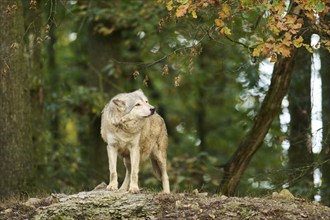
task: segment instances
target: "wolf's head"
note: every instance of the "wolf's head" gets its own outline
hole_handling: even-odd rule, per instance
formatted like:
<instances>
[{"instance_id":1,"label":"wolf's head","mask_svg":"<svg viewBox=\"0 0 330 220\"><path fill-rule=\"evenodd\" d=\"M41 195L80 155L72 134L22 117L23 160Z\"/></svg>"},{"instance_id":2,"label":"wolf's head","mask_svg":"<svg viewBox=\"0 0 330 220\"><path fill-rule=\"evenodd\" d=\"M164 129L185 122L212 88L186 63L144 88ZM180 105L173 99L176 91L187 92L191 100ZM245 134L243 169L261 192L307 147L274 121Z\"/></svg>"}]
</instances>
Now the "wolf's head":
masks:
<instances>
[{"instance_id":1,"label":"wolf's head","mask_svg":"<svg viewBox=\"0 0 330 220\"><path fill-rule=\"evenodd\" d=\"M147 97L146 97L141 89L140 89L130 93L124 93L119 95L112 100L118 110L119 111L123 113L123 117L130 120L137 120L145 118L150 116L154 114L155 112L155 107L149 104Z\"/></svg>"}]
</instances>

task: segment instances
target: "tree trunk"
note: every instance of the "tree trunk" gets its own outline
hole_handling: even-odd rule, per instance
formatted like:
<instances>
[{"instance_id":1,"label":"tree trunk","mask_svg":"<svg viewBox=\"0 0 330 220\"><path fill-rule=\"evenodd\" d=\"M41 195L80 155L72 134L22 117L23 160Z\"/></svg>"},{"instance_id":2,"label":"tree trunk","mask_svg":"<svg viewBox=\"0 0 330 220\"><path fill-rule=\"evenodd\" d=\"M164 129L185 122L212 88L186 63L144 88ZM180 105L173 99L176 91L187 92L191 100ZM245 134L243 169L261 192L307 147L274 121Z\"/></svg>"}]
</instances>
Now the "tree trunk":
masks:
<instances>
[{"instance_id":1,"label":"tree trunk","mask_svg":"<svg viewBox=\"0 0 330 220\"><path fill-rule=\"evenodd\" d=\"M55 97L52 97L57 101L57 96L59 89L60 79L59 74L57 71L56 53L55 46L57 41L56 34L55 15L56 11L54 4L56 3L53 1L49 1L47 7L49 10L49 15L48 15L46 31L48 39L47 46L47 69L49 73L49 77L50 83L49 93L53 95L55 94ZM56 106L51 114L50 123L51 131L53 139L53 151L57 151L59 147L60 131L60 115L58 107Z\"/></svg>"},{"instance_id":2,"label":"tree trunk","mask_svg":"<svg viewBox=\"0 0 330 220\"><path fill-rule=\"evenodd\" d=\"M26 69L26 63L24 57L24 36L25 32L24 27L23 10L22 1L1 0L0 3L0 17L1 23L0 40L1 44L0 51L1 56L0 63L0 131L0 198L5 198L12 195L24 192L27 188L28 184L32 184L31 179L33 168L31 157L33 153L31 138L31 129L30 116L31 112L29 100L29 86L28 73Z\"/></svg>"},{"instance_id":3,"label":"tree trunk","mask_svg":"<svg viewBox=\"0 0 330 220\"><path fill-rule=\"evenodd\" d=\"M322 81L322 111L323 133L322 131L323 137L323 144L321 154L322 162L321 160L322 166L321 165L322 172L322 176L321 197L322 203L326 204L326 205L330 206L330 96L329 98L330 90L330 76L329 72L330 68L330 55L329 51L324 50L320 50L321 64L321 68L320 72Z\"/></svg>"},{"instance_id":4,"label":"tree trunk","mask_svg":"<svg viewBox=\"0 0 330 220\"><path fill-rule=\"evenodd\" d=\"M98 20L96 21L91 21L88 25L87 34L88 32L88 59L89 73L86 79L86 86L90 88L95 88L101 92L107 92L109 96L112 96L118 92L114 86L116 83L118 75L114 76L119 73L115 70L115 66L109 67L112 68L113 75L104 74L104 69L109 63L112 58L120 59L120 44L122 40L120 31L115 31L109 36L105 36L95 30L98 25L104 25L108 27L112 25L111 21ZM86 147L83 155L88 163L87 171L93 180L89 185L94 185L99 182L104 181L109 179L108 163L106 147L106 143L101 139L100 132L100 126L101 118L99 113L92 112L90 108L87 113L90 124L89 128L79 133L79 137L81 141ZM98 2L94 2L91 7L101 7Z\"/></svg>"},{"instance_id":5,"label":"tree trunk","mask_svg":"<svg viewBox=\"0 0 330 220\"><path fill-rule=\"evenodd\" d=\"M234 154L224 167L224 175L223 175L220 187L221 192L226 195L233 195L239 183L240 179L256 151L261 147L264 139L274 119L280 112L283 99L288 92L297 52L296 48L291 48L291 57L280 58L274 67L270 86L265 98L262 103L261 107L255 119L252 127L240 143ZM295 3L291 10L296 15L296 19L300 13L301 15L301 10Z\"/></svg>"},{"instance_id":6,"label":"tree trunk","mask_svg":"<svg viewBox=\"0 0 330 220\"><path fill-rule=\"evenodd\" d=\"M246 169L253 156L262 145L264 138L268 131L274 118L278 115L281 109L281 104L284 97L287 93L291 79L292 71L294 64L295 56L295 49L292 53L291 57L284 58L275 64L269 89L266 96L256 117L253 126L239 145L238 148L228 163L224 166L224 174L221 185L221 192L226 195L233 195L242 175Z\"/></svg>"},{"instance_id":7,"label":"tree trunk","mask_svg":"<svg viewBox=\"0 0 330 220\"><path fill-rule=\"evenodd\" d=\"M312 54L308 52L305 48L299 48L297 51L296 61L293 73L292 81L288 96L289 98L289 110L291 118L290 123L290 132L289 136L290 146L288 153L289 162L289 167L291 171L289 175L289 182L290 188L295 194L300 192L306 196L307 192L312 199L314 197L313 186L313 158L311 134L311 89L310 85L311 81L311 62Z\"/></svg>"},{"instance_id":8,"label":"tree trunk","mask_svg":"<svg viewBox=\"0 0 330 220\"><path fill-rule=\"evenodd\" d=\"M44 166L45 162L46 146L45 139L43 133L46 129L46 117L44 117L44 80L42 56L42 35L41 30L43 21L40 8L42 4L40 0L35 5L31 5L31 1L23 1L24 7L25 29L25 40L27 49L26 52L28 59L28 64L30 83L30 102L33 110L31 113L33 129L32 130L32 140L34 148L34 153L33 155L39 177L44 177L46 173L46 166ZM39 185L37 186L40 190L40 186L44 185L46 178L40 178Z\"/></svg>"}]
</instances>

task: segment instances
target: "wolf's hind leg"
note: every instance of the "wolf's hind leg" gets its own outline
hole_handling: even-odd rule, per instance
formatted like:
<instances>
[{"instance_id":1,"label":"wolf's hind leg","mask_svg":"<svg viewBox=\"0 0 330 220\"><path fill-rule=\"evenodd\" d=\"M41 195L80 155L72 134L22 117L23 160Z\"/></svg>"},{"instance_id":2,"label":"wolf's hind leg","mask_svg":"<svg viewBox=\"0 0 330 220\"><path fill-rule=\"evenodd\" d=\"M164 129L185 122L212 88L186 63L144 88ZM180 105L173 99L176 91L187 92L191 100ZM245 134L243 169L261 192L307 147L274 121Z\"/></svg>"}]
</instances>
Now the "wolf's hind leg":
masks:
<instances>
[{"instance_id":1,"label":"wolf's hind leg","mask_svg":"<svg viewBox=\"0 0 330 220\"><path fill-rule=\"evenodd\" d=\"M131 168L131 163L129 158L123 158L125 167L126 168L126 172L124 181L121 186L120 189L120 190L127 191L129 187L130 182Z\"/></svg>"},{"instance_id":2,"label":"wolf's hind leg","mask_svg":"<svg viewBox=\"0 0 330 220\"><path fill-rule=\"evenodd\" d=\"M160 178L162 182L163 192L166 193L170 193L170 189L169 180L167 172L166 163L166 156L160 156L161 152L156 152L158 153L153 154L151 158L153 168L157 178Z\"/></svg>"}]
</instances>

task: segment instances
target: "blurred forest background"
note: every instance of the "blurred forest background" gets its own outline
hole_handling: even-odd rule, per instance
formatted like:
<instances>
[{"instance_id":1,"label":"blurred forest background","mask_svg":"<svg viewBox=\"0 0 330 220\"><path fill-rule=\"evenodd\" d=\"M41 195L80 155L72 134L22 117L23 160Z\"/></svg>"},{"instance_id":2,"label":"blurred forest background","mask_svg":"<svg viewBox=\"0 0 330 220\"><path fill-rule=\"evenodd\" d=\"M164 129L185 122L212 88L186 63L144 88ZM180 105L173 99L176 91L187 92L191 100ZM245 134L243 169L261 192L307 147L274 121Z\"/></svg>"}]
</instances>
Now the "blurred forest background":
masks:
<instances>
[{"instance_id":1,"label":"blurred forest background","mask_svg":"<svg viewBox=\"0 0 330 220\"><path fill-rule=\"evenodd\" d=\"M225 29L218 16L226 18L225 1L200 1L200 10L193 8L193 1L184 1L50 0L33 0L15 1L1 0L1 51L0 166L0 194L5 197L10 194L30 195L30 192L61 192L70 193L92 189L102 181L108 183L109 176L106 147L100 136L100 113L105 104L116 94L142 88L159 113L165 119L169 135L168 168L172 192L190 191L196 189L213 193L220 192L224 169L256 121L269 87L275 62L284 62L279 58L286 50L272 54L268 59L246 45L252 45L254 30L249 25L264 25L266 8L254 7L248 0L236 17L230 17L231 24ZM322 35L314 30L310 20L300 33L306 45L302 47L295 46L296 54L289 56L294 62L288 64L293 75L288 93L281 105L280 114L276 114L265 138L256 151L242 176L234 194L238 196L258 196L287 188L297 196L320 201L330 206L330 155L329 151L330 105L330 57L327 42L309 46L313 34L329 40L329 31ZM152 174L150 163L146 163L141 170L140 184L142 188L160 191L161 185ZM330 22L329 5L324 1L309 1L315 13L319 12L321 22ZM124 170L120 160L119 180L124 178ZM272 1L268 4L287 6L282 1ZM233 12L237 1L227 1ZM265 32L265 38L273 35Z\"/></svg>"}]
</instances>

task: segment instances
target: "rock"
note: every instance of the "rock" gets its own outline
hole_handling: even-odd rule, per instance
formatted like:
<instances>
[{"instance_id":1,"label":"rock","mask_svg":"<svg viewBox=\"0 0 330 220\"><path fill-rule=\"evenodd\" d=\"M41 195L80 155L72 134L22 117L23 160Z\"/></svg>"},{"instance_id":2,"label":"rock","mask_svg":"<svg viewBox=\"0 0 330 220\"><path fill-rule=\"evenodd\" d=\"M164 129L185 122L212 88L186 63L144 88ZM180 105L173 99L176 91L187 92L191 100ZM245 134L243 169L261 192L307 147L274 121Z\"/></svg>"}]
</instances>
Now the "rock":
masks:
<instances>
[{"instance_id":1,"label":"rock","mask_svg":"<svg viewBox=\"0 0 330 220\"><path fill-rule=\"evenodd\" d=\"M191 192L194 194L199 196L204 197L208 196L208 193L207 192L201 193L197 190L199 189L195 189Z\"/></svg>"},{"instance_id":2,"label":"rock","mask_svg":"<svg viewBox=\"0 0 330 220\"><path fill-rule=\"evenodd\" d=\"M221 200L225 200L229 198L228 197L224 195L221 195L220 198Z\"/></svg>"},{"instance_id":3,"label":"rock","mask_svg":"<svg viewBox=\"0 0 330 220\"><path fill-rule=\"evenodd\" d=\"M23 204L30 207L34 208L39 206L39 205L42 201L41 199L35 198L31 198L29 199L24 203Z\"/></svg>"},{"instance_id":4,"label":"rock","mask_svg":"<svg viewBox=\"0 0 330 220\"><path fill-rule=\"evenodd\" d=\"M281 193L273 192L272 197L273 198L280 198L290 200L296 199L295 198L292 193L288 190L287 189L283 189L279 192Z\"/></svg>"},{"instance_id":5,"label":"rock","mask_svg":"<svg viewBox=\"0 0 330 220\"><path fill-rule=\"evenodd\" d=\"M207 197L208 195L208 193L206 192L202 193L199 193L198 196L203 197Z\"/></svg>"},{"instance_id":6,"label":"rock","mask_svg":"<svg viewBox=\"0 0 330 220\"><path fill-rule=\"evenodd\" d=\"M50 195L54 198L58 199L67 197L69 195L63 194L65 193L61 193L57 194L53 193Z\"/></svg>"},{"instance_id":7,"label":"rock","mask_svg":"<svg viewBox=\"0 0 330 220\"><path fill-rule=\"evenodd\" d=\"M278 193L274 193L274 198L257 198L245 197L245 198L221 196L217 195L204 197L198 196L192 193L178 194L172 193L168 194L150 193L142 193L136 194L117 192L113 192L106 190L96 190L70 195L56 195L41 199L30 199L27 204L33 206L37 205L39 207L30 207L21 203L3 206L0 207L0 219L8 220L15 219L33 219L37 220L50 219L82 219L86 220L103 219L226 219L230 220L235 219L320 219L330 219L330 208L322 205L295 198L288 190L284 190Z\"/></svg>"},{"instance_id":8,"label":"rock","mask_svg":"<svg viewBox=\"0 0 330 220\"><path fill-rule=\"evenodd\" d=\"M4 210L4 214L5 212L7 214L12 212L13 210L11 208L7 208L9 209Z\"/></svg>"},{"instance_id":9,"label":"rock","mask_svg":"<svg viewBox=\"0 0 330 220\"><path fill-rule=\"evenodd\" d=\"M196 195L199 193L198 189L195 189L191 192Z\"/></svg>"},{"instance_id":10,"label":"rock","mask_svg":"<svg viewBox=\"0 0 330 220\"><path fill-rule=\"evenodd\" d=\"M94 188L93 191L104 190L106 189L107 185L105 182L103 182L101 183Z\"/></svg>"}]
</instances>

